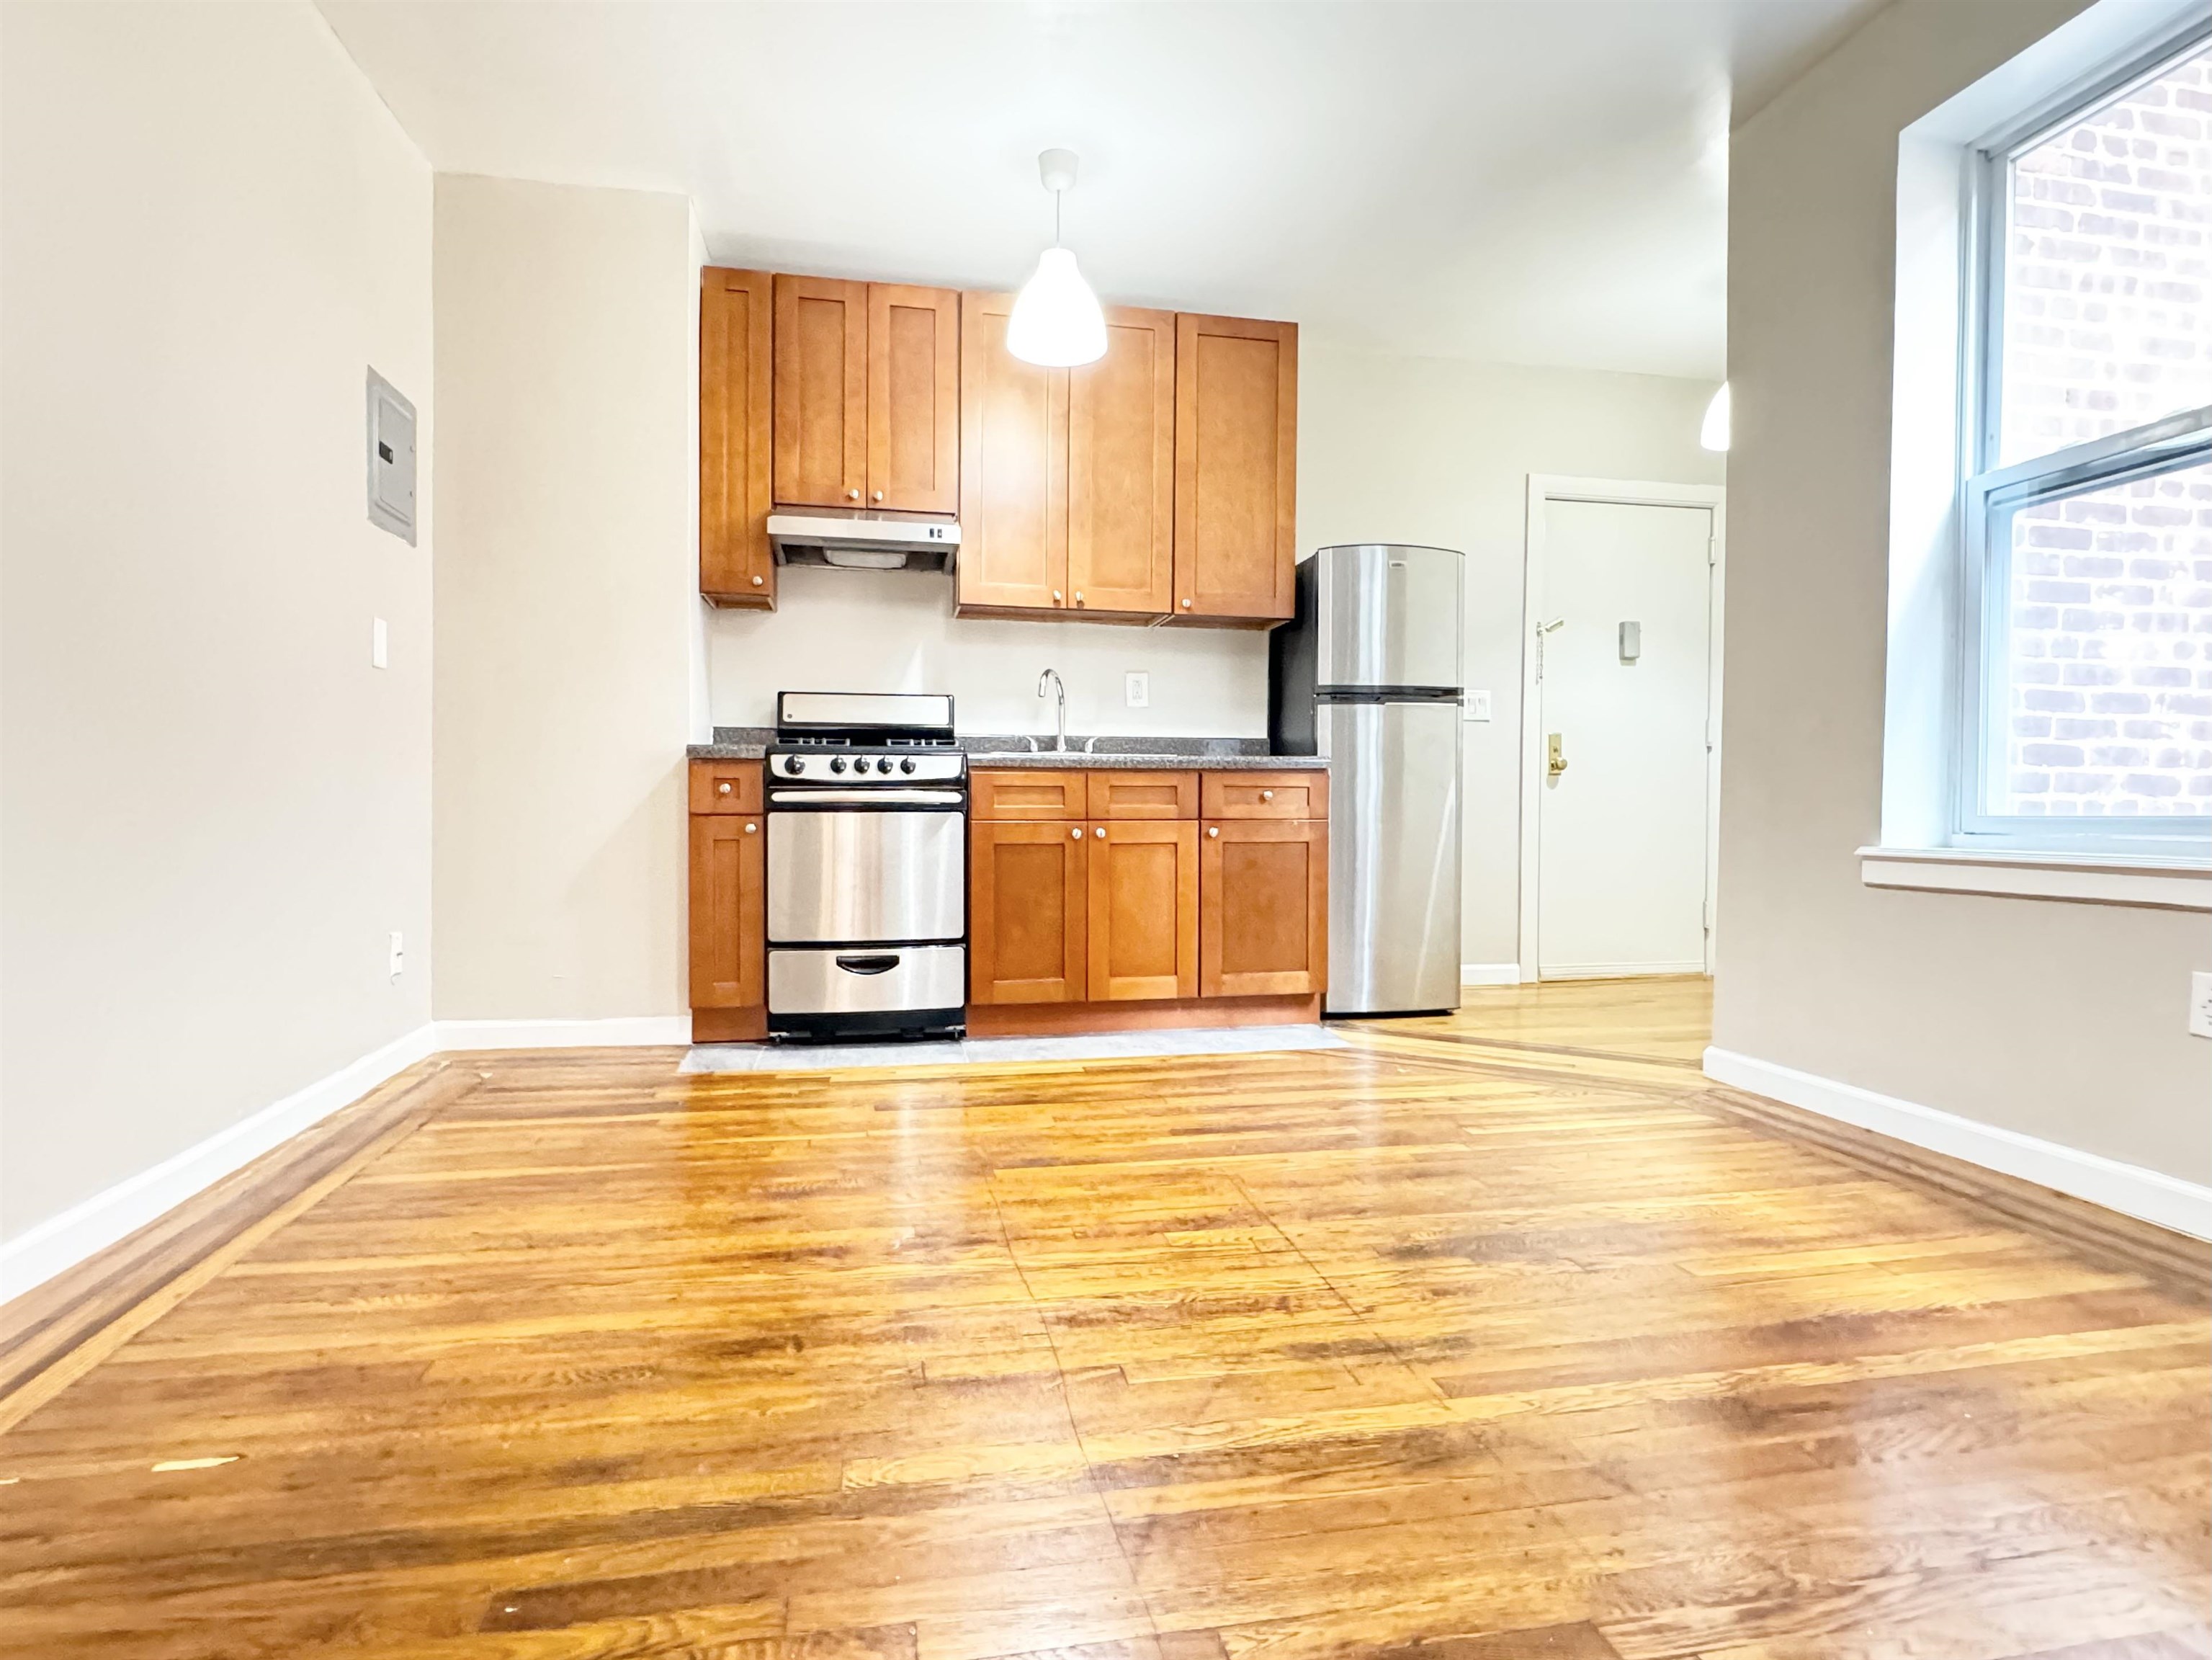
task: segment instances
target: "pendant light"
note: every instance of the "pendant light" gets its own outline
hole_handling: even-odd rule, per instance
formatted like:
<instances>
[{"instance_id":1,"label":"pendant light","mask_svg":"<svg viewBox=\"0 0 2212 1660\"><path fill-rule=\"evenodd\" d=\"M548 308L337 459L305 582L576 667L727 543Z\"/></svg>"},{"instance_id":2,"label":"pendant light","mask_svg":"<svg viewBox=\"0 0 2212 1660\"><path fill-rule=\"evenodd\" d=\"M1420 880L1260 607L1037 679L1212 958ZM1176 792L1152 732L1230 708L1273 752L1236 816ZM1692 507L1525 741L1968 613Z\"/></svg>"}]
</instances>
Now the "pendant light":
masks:
<instances>
[{"instance_id":1,"label":"pendant light","mask_svg":"<svg viewBox=\"0 0 2212 1660\"><path fill-rule=\"evenodd\" d=\"M1054 244L1042 253L1037 268L1017 297L1006 325L1006 348L1015 358L1042 367L1070 367L1092 362L1103 356L1109 344L1099 301L1079 273L1073 253L1060 244L1060 204L1062 194L1074 185L1079 159L1072 151L1048 149L1038 157L1042 185L1054 195Z\"/></svg>"},{"instance_id":2,"label":"pendant light","mask_svg":"<svg viewBox=\"0 0 2212 1660\"><path fill-rule=\"evenodd\" d=\"M1713 395L1704 415L1699 436L1700 447L1708 451L1723 453L1730 449L1732 416L1730 388L1725 380Z\"/></svg>"}]
</instances>

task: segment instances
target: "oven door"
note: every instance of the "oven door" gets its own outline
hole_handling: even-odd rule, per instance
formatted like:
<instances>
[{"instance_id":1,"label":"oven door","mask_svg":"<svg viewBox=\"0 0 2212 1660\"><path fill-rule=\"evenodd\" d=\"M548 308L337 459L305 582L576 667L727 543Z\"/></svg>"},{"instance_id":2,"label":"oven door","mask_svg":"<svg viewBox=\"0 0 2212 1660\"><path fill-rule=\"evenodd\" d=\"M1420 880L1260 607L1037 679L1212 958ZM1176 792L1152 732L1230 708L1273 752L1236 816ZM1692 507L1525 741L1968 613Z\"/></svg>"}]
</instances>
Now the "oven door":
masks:
<instances>
[{"instance_id":1,"label":"oven door","mask_svg":"<svg viewBox=\"0 0 2212 1660\"><path fill-rule=\"evenodd\" d=\"M965 814L959 811L865 807L781 807L774 803L767 818L767 939L775 944L958 941L965 936Z\"/></svg>"}]
</instances>

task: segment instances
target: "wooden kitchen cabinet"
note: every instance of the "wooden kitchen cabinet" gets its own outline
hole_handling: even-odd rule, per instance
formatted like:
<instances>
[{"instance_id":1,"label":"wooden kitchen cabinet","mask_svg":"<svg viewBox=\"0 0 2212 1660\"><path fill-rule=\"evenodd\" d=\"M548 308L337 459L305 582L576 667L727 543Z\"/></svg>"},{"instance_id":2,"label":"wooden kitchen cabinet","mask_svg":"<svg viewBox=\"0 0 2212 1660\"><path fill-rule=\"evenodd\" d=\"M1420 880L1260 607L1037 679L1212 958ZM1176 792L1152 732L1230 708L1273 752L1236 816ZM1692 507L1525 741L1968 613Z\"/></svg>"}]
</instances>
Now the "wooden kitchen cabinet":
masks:
<instances>
[{"instance_id":1,"label":"wooden kitchen cabinet","mask_svg":"<svg viewBox=\"0 0 2212 1660\"><path fill-rule=\"evenodd\" d=\"M1079 1002L1085 1000L1088 964L1088 828L1080 823L976 821L971 824L969 1002L979 1005Z\"/></svg>"},{"instance_id":2,"label":"wooden kitchen cabinet","mask_svg":"<svg viewBox=\"0 0 2212 1660\"><path fill-rule=\"evenodd\" d=\"M970 775L970 816L977 820L1080 821L1089 816L1087 779L1092 775L1080 769L975 769Z\"/></svg>"},{"instance_id":3,"label":"wooden kitchen cabinet","mask_svg":"<svg viewBox=\"0 0 2212 1660\"><path fill-rule=\"evenodd\" d=\"M1197 772L1095 769L1087 773L1087 813L1092 819L1194 819L1199 817L1200 775Z\"/></svg>"},{"instance_id":4,"label":"wooden kitchen cabinet","mask_svg":"<svg viewBox=\"0 0 2212 1660\"><path fill-rule=\"evenodd\" d=\"M1174 569L1175 615L1180 619L1272 623L1292 616L1295 550L1297 327L1291 324L1182 313L1177 319Z\"/></svg>"},{"instance_id":5,"label":"wooden kitchen cabinet","mask_svg":"<svg viewBox=\"0 0 2212 1660\"><path fill-rule=\"evenodd\" d=\"M1176 331L1173 313L1115 307L1106 312L1109 351L1097 362L1066 371L1066 587L1072 609L1157 617L1173 609Z\"/></svg>"},{"instance_id":6,"label":"wooden kitchen cabinet","mask_svg":"<svg viewBox=\"0 0 2212 1660\"><path fill-rule=\"evenodd\" d=\"M1207 998L1325 993L1328 978L1327 922L1328 824L1320 821L1230 819L1206 823L1200 846L1200 994Z\"/></svg>"},{"instance_id":7,"label":"wooden kitchen cabinet","mask_svg":"<svg viewBox=\"0 0 2212 1660\"><path fill-rule=\"evenodd\" d=\"M1118 820L1091 824L1088 853L1089 930L1088 998L1094 1001L1193 998L1199 990L1199 828L1195 821Z\"/></svg>"},{"instance_id":8,"label":"wooden kitchen cabinet","mask_svg":"<svg viewBox=\"0 0 2212 1660\"><path fill-rule=\"evenodd\" d=\"M1109 351L1098 362L1073 369L1043 369L1013 358L1004 345L1012 295L969 293L962 307L962 544L956 599L963 615L1016 615L1078 611L1106 617L1158 617L1172 609L1175 333L1173 314L1126 307L1107 310Z\"/></svg>"},{"instance_id":9,"label":"wooden kitchen cabinet","mask_svg":"<svg viewBox=\"0 0 2212 1660\"><path fill-rule=\"evenodd\" d=\"M774 610L776 593L775 572L764 525L772 501L772 401L773 277L758 271L708 268L702 272L700 331L700 590L718 605Z\"/></svg>"},{"instance_id":10,"label":"wooden kitchen cabinet","mask_svg":"<svg viewBox=\"0 0 2212 1660\"><path fill-rule=\"evenodd\" d=\"M773 408L773 489L775 502L784 506L860 508L868 480L868 287L863 283L779 274L774 280Z\"/></svg>"},{"instance_id":11,"label":"wooden kitchen cabinet","mask_svg":"<svg viewBox=\"0 0 2212 1660\"><path fill-rule=\"evenodd\" d=\"M775 279L774 392L774 497L779 505L951 514L957 511L959 433L958 295L951 290L781 275Z\"/></svg>"},{"instance_id":12,"label":"wooden kitchen cabinet","mask_svg":"<svg viewBox=\"0 0 2212 1660\"><path fill-rule=\"evenodd\" d=\"M1028 365L1008 353L1004 341L1013 295L969 293L962 299L961 493L963 538L956 569L956 601L963 614L1048 611L1064 608L1066 591L1066 371Z\"/></svg>"},{"instance_id":13,"label":"wooden kitchen cabinet","mask_svg":"<svg viewBox=\"0 0 2212 1660\"><path fill-rule=\"evenodd\" d=\"M690 1000L697 1042L762 1037L765 1031L765 820L759 810L762 763L694 762L691 767L691 792L695 807L703 800L714 805L690 814L689 909ZM750 802L750 807L726 810L732 802Z\"/></svg>"},{"instance_id":14,"label":"wooden kitchen cabinet","mask_svg":"<svg viewBox=\"0 0 2212 1660\"><path fill-rule=\"evenodd\" d=\"M1245 771L1206 774L1203 780L1201 816L1206 818L1273 818L1325 821L1328 816L1328 774L1317 769L1279 771Z\"/></svg>"}]
</instances>

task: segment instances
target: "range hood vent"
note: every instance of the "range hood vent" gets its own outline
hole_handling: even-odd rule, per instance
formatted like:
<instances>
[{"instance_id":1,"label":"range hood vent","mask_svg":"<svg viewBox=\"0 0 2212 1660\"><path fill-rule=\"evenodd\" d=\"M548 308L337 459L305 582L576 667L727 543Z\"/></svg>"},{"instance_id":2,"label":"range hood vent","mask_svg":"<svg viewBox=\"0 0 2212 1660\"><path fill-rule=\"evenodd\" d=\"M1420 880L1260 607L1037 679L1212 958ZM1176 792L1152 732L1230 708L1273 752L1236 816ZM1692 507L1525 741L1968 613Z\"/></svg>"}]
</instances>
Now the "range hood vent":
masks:
<instances>
[{"instance_id":1,"label":"range hood vent","mask_svg":"<svg viewBox=\"0 0 2212 1660\"><path fill-rule=\"evenodd\" d=\"M777 564L803 564L858 569L897 569L949 572L955 568L962 530L957 521L897 520L833 515L771 514L765 527Z\"/></svg>"}]
</instances>

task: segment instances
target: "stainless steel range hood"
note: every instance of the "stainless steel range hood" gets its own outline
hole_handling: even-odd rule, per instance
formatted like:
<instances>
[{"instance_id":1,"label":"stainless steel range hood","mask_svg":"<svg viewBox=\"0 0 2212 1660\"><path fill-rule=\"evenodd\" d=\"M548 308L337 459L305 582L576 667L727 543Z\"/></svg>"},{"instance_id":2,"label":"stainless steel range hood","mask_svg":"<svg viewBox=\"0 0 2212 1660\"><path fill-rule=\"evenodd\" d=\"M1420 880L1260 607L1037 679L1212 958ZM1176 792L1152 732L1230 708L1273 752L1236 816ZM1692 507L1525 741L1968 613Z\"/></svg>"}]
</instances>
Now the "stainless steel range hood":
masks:
<instances>
[{"instance_id":1,"label":"stainless steel range hood","mask_svg":"<svg viewBox=\"0 0 2212 1660\"><path fill-rule=\"evenodd\" d=\"M765 526L777 564L807 564L845 569L951 571L955 566L962 532L957 522L850 517L830 514L771 514Z\"/></svg>"}]
</instances>

